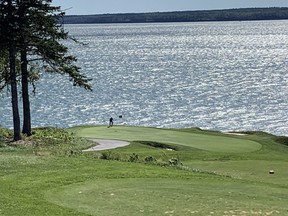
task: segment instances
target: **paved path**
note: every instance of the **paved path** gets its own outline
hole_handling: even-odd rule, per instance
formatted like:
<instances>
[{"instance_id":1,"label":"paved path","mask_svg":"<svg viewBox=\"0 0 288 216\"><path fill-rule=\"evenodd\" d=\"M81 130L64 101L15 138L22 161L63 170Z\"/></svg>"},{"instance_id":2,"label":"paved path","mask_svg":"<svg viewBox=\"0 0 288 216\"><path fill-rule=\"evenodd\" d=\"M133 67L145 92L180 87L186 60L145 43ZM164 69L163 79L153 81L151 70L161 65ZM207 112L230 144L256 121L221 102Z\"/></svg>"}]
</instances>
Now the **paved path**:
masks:
<instances>
[{"instance_id":1,"label":"paved path","mask_svg":"<svg viewBox=\"0 0 288 216\"><path fill-rule=\"evenodd\" d=\"M99 151L113 149L126 146L130 144L130 143L126 141L114 140L108 140L92 138L89 138L89 140L90 140L97 143L98 145L95 146L85 150L83 150L83 152L94 151Z\"/></svg>"}]
</instances>

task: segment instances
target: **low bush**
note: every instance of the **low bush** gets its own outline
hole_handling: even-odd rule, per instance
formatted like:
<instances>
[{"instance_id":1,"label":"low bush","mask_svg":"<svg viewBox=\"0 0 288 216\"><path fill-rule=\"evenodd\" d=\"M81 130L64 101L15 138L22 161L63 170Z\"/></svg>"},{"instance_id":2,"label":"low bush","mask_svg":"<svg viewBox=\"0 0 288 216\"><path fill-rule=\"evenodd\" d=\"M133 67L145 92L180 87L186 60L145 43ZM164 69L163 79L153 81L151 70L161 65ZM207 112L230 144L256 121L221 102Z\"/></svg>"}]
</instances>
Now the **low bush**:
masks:
<instances>
[{"instance_id":1,"label":"low bush","mask_svg":"<svg viewBox=\"0 0 288 216\"><path fill-rule=\"evenodd\" d=\"M5 128L1 128L0 126L0 140L2 140L6 139L11 138L13 134L12 130Z\"/></svg>"},{"instance_id":2,"label":"low bush","mask_svg":"<svg viewBox=\"0 0 288 216\"><path fill-rule=\"evenodd\" d=\"M120 155L112 152L113 151L103 151L105 152L101 152L100 155L99 159L106 160L115 160L120 161L122 160Z\"/></svg>"},{"instance_id":3,"label":"low bush","mask_svg":"<svg viewBox=\"0 0 288 216\"><path fill-rule=\"evenodd\" d=\"M45 128L37 128L33 130L32 136L25 138L26 142L31 144L33 151L36 155L51 155L72 156L77 156L82 154L82 150L88 147L92 144L85 139L76 136L72 133L64 129L56 128L51 128L47 127Z\"/></svg>"},{"instance_id":4,"label":"low bush","mask_svg":"<svg viewBox=\"0 0 288 216\"><path fill-rule=\"evenodd\" d=\"M128 160L130 162L138 162L139 160L139 155L135 153L134 153L131 155L130 156Z\"/></svg>"},{"instance_id":5,"label":"low bush","mask_svg":"<svg viewBox=\"0 0 288 216\"><path fill-rule=\"evenodd\" d=\"M145 160L144 158L145 162L149 163L153 163L157 161L157 159L152 156L147 156L146 158L145 156Z\"/></svg>"},{"instance_id":6,"label":"low bush","mask_svg":"<svg viewBox=\"0 0 288 216\"><path fill-rule=\"evenodd\" d=\"M169 159L168 163L169 161L169 165L174 166L176 166L183 165L178 158L173 158Z\"/></svg>"},{"instance_id":7,"label":"low bush","mask_svg":"<svg viewBox=\"0 0 288 216\"><path fill-rule=\"evenodd\" d=\"M12 130L4 128L1 128L0 126L0 148L3 147L5 147L7 142L7 141L12 139L12 134L13 136Z\"/></svg>"}]
</instances>

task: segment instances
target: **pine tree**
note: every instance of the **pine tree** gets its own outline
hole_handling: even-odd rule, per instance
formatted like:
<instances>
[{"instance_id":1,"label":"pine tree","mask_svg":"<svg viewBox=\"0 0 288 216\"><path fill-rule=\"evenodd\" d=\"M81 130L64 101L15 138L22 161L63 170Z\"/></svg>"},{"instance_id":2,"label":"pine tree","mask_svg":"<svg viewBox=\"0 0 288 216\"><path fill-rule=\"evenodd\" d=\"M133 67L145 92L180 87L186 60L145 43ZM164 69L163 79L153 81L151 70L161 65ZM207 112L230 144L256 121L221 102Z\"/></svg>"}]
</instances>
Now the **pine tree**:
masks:
<instances>
[{"instance_id":1,"label":"pine tree","mask_svg":"<svg viewBox=\"0 0 288 216\"><path fill-rule=\"evenodd\" d=\"M4 27L0 28L0 39L9 38L13 33L14 43L14 54L11 49L10 53L16 60L17 54L20 56L21 66L21 78L23 105L23 125L22 132L28 135L31 135L31 119L29 93L29 82L33 82L32 76L28 68L30 63L36 61L41 62L41 66L40 70L54 74L68 75L74 86L79 86L92 91L91 85L89 83L90 79L80 73L80 68L75 65L76 57L68 54L68 48L59 42L70 38L67 32L65 32L59 20L64 14L60 9L60 7L51 6L51 0L10 0L11 10L13 9L13 16L9 15L7 0L2 0L0 6L1 16L5 19L6 26L14 26L13 31L8 31L8 37L4 35L5 30ZM6 47L9 51L4 39L0 46ZM12 94L12 99L17 96ZM4 20L3 18L0 22L1 25ZM11 84L12 82L12 75L11 77Z\"/></svg>"}]
</instances>

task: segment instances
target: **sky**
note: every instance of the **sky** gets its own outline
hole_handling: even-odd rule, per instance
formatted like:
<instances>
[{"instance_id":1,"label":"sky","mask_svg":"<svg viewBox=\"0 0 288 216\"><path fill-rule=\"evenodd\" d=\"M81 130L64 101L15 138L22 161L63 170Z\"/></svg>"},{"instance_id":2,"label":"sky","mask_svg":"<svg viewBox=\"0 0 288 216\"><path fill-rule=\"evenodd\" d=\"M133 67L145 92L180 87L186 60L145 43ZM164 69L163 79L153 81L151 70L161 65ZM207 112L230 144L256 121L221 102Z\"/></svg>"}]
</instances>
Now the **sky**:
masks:
<instances>
[{"instance_id":1,"label":"sky","mask_svg":"<svg viewBox=\"0 0 288 216\"><path fill-rule=\"evenodd\" d=\"M65 11L67 15L81 15L96 14L119 13L128 13L151 12L179 11L192 10L200 10L223 9L240 8L263 7L288 7L288 0L53 0L53 5L60 6Z\"/></svg>"}]
</instances>

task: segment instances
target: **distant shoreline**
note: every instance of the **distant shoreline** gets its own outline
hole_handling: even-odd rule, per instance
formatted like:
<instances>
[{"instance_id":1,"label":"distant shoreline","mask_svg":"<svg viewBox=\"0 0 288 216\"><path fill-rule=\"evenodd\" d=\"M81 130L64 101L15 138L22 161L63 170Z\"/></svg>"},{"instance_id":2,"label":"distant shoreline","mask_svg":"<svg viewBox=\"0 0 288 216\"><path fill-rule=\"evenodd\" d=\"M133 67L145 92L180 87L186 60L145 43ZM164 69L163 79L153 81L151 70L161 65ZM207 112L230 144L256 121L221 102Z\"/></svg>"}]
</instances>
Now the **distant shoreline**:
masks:
<instances>
[{"instance_id":1,"label":"distant shoreline","mask_svg":"<svg viewBox=\"0 0 288 216\"><path fill-rule=\"evenodd\" d=\"M98 24L121 23L139 23L170 22L198 22L221 21L243 21L266 20L283 20L288 19L288 7L274 7L272 8L248 8L234 9L212 10L186 11L163 12L133 13L106 14L84 15L66 15L60 22L67 24Z\"/></svg>"}]
</instances>

